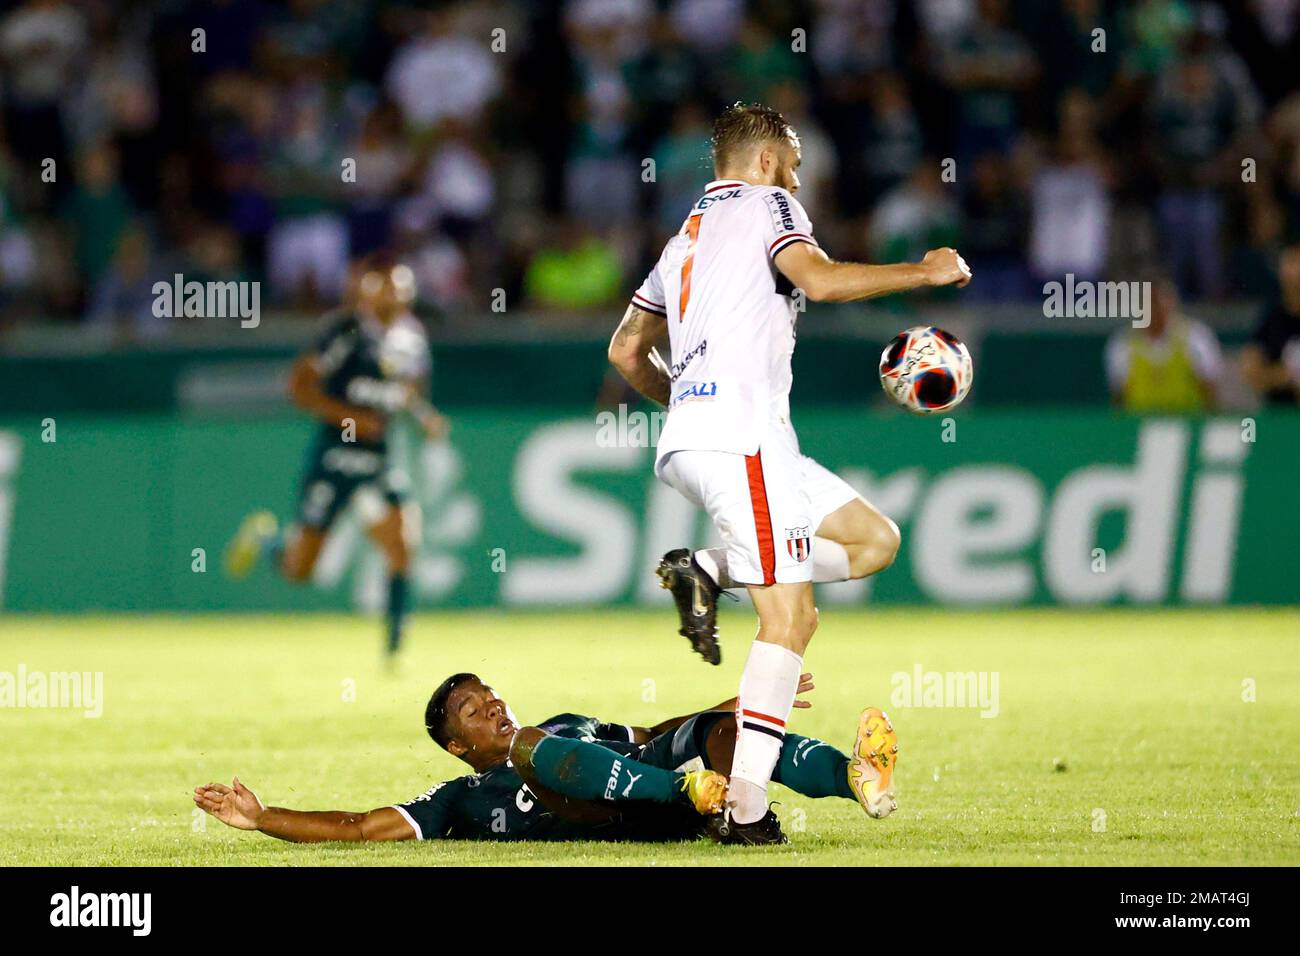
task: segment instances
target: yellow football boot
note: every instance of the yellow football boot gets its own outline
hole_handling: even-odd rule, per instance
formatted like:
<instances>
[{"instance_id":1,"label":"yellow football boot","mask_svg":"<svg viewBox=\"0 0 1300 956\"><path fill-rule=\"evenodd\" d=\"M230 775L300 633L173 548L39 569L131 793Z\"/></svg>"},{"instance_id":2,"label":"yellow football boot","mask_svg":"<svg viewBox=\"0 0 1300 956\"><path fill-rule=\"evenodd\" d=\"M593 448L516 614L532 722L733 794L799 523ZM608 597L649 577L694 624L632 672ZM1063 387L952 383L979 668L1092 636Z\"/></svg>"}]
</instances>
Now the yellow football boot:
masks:
<instances>
[{"instance_id":1,"label":"yellow football boot","mask_svg":"<svg viewBox=\"0 0 1300 956\"><path fill-rule=\"evenodd\" d=\"M849 784L866 813L873 818L882 819L897 809L892 780L898 753L897 735L887 715L880 708L870 707L861 712L855 743L847 771Z\"/></svg>"},{"instance_id":2,"label":"yellow football boot","mask_svg":"<svg viewBox=\"0 0 1300 956\"><path fill-rule=\"evenodd\" d=\"M712 815L721 813L724 809L727 783L727 778L721 774L711 770L698 770L685 773L680 787L697 811L703 815Z\"/></svg>"},{"instance_id":3,"label":"yellow football boot","mask_svg":"<svg viewBox=\"0 0 1300 956\"><path fill-rule=\"evenodd\" d=\"M228 574L235 578L245 578L251 572L261 554L263 542L276 534L278 530L278 521L270 511L256 511L247 515L240 524L239 528L227 547L225 555L225 567Z\"/></svg>"}]
</instances>

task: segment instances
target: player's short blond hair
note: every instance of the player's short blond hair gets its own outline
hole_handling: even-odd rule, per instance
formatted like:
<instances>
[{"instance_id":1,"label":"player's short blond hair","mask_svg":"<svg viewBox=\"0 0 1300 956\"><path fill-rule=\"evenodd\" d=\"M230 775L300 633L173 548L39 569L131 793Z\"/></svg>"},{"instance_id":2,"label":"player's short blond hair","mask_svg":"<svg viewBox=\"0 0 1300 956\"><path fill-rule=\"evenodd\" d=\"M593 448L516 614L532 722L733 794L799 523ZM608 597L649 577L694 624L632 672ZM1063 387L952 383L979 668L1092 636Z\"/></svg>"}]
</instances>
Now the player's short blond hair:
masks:
<instances>
[{"instance_id":1,"label":"player's short blond hair","mask_svg":"<svg viewBox=\"0 0 1300 956\"><path fill-rule=\"evenodd\" d=\"M736 156L747 149L769 143L785 142L793 133L793 129L780 112L764 105L737 102L720 114L714 122L711 143L714 166L717 171L725 169Z\"/></svg>"}]
</instances>

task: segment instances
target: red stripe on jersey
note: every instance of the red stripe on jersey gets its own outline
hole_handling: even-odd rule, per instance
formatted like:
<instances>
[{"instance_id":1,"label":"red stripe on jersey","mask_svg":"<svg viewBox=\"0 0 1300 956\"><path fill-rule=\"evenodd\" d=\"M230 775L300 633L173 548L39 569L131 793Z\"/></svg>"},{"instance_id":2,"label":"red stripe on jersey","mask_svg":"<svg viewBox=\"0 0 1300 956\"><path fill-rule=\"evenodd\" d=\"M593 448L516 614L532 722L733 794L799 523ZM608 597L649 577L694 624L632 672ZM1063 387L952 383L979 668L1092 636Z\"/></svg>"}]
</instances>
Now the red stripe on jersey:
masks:
<instances>
[{"instance_id":1,"label":"red stripe on jersey","mask_svg":"<svg viewBox=\"0 0 1300 956\"><path fill-rule=\"evenodd\" d=\"M786 726L785 721L759 712L744 709L742 712L744 716L752 717L767 721L783 728Z\"/></svg>"},{"instance_id":2,"label":"red stripe on jersey","mask_svg":"<svg viewBox=\"0 0 1300 956\"><path fill-rule=\"evenodd\" d=\"M759 549L764 587L775 584L775 568L776 556L773 540L772 527L763 474L760 451L754 455L745 457L748 481Z\"/></svg>"},{"instance_id":3,"label":"red stripe on jersey","mask_svg":"<svg viewBox=\"0 0 1300 956\"><path fill-rule=\"evenodd\" d=\"M683 322L690 296L691 286L691 277L696 244L697 244L702 214L696 214L689 217L686 224L686 231L689 238L688 251L681 268L681 289L679 299L679 322Z\"/></svg>"},{"instance_id":4,"label":"red stripe on jersey","mask_svg":"<svg viewBox=\"0 0 1300 956\"><path fill-rule=\"evenodd\" d=\"M655 312L662 315L666 315L666 306L655 304L636 293L633 294L633 303L639 307Z\"/></svg>"},{"instance_id":5,"label":"red stripe on jersey","mask_svg":"<svg viewBox=\"0 0 1300 956\"><path fill-rule=\"evenodd\" d=\"M725 183L720 183L709 188L704 192L707 194L722 189L741 186L746 184L739 182L723 182Z\"/></svg>"},{"instance_id":6,"label":"red stripe on jersey","mask_svg":"<svg viewBox=\"0 0 1300 956\"><path fill-rule=\"evenodd\" d=\"M777 251L777 246L788 241L803 241L811 244L815 244L809 235L798 233L788 233L775 240L769 247L769 255L773 255Z\"/></svg>"}]
</instances>

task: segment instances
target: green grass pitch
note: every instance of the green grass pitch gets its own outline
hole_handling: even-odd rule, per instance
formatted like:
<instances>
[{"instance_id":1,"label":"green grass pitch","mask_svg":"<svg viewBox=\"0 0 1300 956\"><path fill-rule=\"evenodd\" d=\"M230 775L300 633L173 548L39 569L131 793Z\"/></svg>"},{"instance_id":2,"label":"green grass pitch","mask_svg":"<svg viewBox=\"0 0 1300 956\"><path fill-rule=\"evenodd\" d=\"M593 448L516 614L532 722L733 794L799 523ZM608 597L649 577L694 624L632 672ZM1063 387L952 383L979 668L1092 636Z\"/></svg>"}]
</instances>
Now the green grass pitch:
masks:
<instances>
[{"instance_id":1,"label":"green grass pitch","mask_svg":"<svg viewBox=\"0 0 1300 956\"><path fill-rule=\"evenodd\" d=\"M0 621L0 671L103 671L104 711L98 720L65 710L0 709L0 863L96 865L783 864L795 865L1144 864L1300 864L1300 611L935 611L826 608L806 666L817 676L811 711L796 711L791 728L848 747L859 707L875 703L888 709L900 734L899 811L886 821L870 821L852 801L808 799L776 787L791 845L753 850L700 843L664 845L425 843L296 847L193 815L191 787L237 774L268 803L298 808L363 810L406 799L463 770L424 736L421 714L430 689L450 671L474 669L495 685L525 724L567 709L640 725L710 705L733 694L753 625L743 604L723 616L724 664L714 669L697 660L674 630L672 610L421 614L414 619L402 671L391 677L380 668L378 622L345 616L11 617ZM998 672L998 715L986 719L974 708L891 706L892 674L925 671Z\"/></svg>"}]
</instances>

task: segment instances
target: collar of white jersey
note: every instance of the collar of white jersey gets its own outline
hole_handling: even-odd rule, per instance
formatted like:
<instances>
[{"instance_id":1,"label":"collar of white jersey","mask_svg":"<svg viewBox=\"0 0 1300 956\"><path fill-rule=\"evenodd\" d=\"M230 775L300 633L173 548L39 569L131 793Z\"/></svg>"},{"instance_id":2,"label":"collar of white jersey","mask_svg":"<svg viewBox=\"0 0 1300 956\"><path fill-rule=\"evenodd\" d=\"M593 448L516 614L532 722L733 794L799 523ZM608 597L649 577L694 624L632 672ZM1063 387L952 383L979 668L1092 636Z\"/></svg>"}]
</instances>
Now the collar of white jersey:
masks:
<instances>
[{"instance_id":1,"label":"collar of white jersey","mask_svg":"<svg viewBox=\"0 0 1300 956\"><path fill-rule=\"evenodd\" d=\"M736 179L723 179L709 182L706 186L704 192L706 195L723 188L748 186L752 184Z\"/></svg>"}]
</instances>

